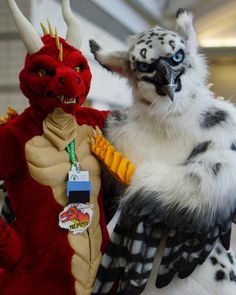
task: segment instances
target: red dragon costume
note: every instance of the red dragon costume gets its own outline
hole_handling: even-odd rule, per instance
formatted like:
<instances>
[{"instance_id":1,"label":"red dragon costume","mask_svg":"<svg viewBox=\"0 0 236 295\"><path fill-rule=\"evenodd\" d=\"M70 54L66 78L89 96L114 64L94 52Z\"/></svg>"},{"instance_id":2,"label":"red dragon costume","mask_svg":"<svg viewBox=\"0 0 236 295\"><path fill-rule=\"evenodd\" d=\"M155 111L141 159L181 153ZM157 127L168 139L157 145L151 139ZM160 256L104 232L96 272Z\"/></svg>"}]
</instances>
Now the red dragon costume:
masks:
<instances>
[{"instance_id":1,"label":"red dragon costume","mask_svg":"<svg viewBox=\"0 0 236 295\"><path fill-rule=\"evenodd\" d=\"M1 156L0 179L5 179L16 220L13 228L9 227L0 220L0 268L5 269L4 281L0 282L0 295L85 295L90 294L101 256L101 248L108 239L101 200L101 170L98 161L90 151L90 137L91 127L98 126L102 128L107 112L100 112L94 109L81 107L86 98L90 87L91 73L85 57L79 50L80 41L78 30L78 21L72 13L69 4L69 0L62 0L63 15L68 27L66 40L59 38L49 24L49 33L43 25L45 35L41 39L32 26L24 17L13 0L7 1L28 53L25 61L25 65L20 74L20 88L29 101L30 106L20 115L5 125L0 127L0 152ZM66 146L75 140L75 149L81 170L89 171L92 188L93 219L90 226L84 233L75 235L68 231L58 227L58 217L68 202L66 191L66 183L71 165Z\"/></svg>"}]
</instances>

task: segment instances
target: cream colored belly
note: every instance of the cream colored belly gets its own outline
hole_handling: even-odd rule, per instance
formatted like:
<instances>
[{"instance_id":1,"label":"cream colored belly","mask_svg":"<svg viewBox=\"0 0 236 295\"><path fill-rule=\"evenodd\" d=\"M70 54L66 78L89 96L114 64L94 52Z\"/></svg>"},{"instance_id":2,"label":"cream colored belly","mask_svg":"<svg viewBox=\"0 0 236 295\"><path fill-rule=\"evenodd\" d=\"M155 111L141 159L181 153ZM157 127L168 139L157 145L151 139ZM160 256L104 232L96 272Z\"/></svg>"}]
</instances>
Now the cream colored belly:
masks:
<instances>
[{"instance_id":1,"label":"cream colored belly","mask_svg":"<svg viewBox=\"0 0 236 295\"><path fill-rule=\"evenodd\" d=\"M44 124L44 134L41 136L37 136L28 141L25 147L25 153L30 175L34 180L43 185L46 185L51 187L56 202L63 206L67 205L68 199L66 195L66 183L70 166L69 158L65 149L66 145L75 138L76 142L76 154L79 160L81 169L90 172L90 180L92 183L92 191L91 202L94 206L94 216L91 225L87 231L82 234L74 235L68 232L68 241L74 251L71 263L72 273L75 279L75 289L77 295L86 295L91 293L91 290L100 261L101 257L100 249L102 241L102 235L99 221L100 217L97 199L100 189L101 184L100 179L101 170L97 159L91 154L89 136L91 131L91 127L87 125L78 126L74 120L65 116L66 119L71 121L67 129L70 128L72 132L61 132L65 123L60 121L58 125L59 134L54 130L52 136L50 127L53 120L52 128L55 128L55 117L51 113L51 117L47 118ZM65 138L61 138L61 134L64 134ZM58 138L54 138L55 133ZM57 115L61 115L60 111Z\"/></svg>"}]
</instances>

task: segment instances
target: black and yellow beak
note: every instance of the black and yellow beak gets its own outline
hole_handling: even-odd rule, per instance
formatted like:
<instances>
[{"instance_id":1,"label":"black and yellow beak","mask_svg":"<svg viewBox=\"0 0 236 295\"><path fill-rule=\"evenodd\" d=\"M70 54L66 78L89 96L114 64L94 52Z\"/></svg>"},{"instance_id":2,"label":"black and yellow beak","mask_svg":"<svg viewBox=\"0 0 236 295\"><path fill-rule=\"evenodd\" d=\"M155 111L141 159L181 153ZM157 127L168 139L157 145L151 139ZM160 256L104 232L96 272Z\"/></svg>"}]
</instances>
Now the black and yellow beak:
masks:
<instances>
[{"instance_id":1,"label":"black and yellow beak","mask_svg":"<svg viewBox=\"0 0 236 295\"><path fill-rule=\"evenodd\" d=\"M168 62L162 59L160 59L156 64L156 72L154 76L152 77L144 77L143 80L151 83L155 85L157 93L162 96L166 96L167 95L173 102L175 93L181 90L181 85L180 76L184 73L184 69L182 68L178 70L177 70L170 66Z\"/></svg>"}]
</instances>

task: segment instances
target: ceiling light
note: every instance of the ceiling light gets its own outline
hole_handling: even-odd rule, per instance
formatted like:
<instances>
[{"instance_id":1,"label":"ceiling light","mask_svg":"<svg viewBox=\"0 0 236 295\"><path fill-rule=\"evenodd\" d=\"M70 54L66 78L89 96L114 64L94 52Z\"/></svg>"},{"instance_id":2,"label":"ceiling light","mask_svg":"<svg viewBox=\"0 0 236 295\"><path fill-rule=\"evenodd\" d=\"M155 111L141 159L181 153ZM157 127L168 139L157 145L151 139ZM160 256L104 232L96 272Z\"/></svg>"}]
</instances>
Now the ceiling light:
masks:
<instances>
[{"instance_id":1,"label":"ceiling light","mask_svg":"<svg viewBox=\"0 0 236 295\"><path fill-rule=\"evenodd\" d=\"M203 47L236 47L236 38L228 38L226 39L204 39L200 40L200 45Z\"/></svg>"}]
</instances>

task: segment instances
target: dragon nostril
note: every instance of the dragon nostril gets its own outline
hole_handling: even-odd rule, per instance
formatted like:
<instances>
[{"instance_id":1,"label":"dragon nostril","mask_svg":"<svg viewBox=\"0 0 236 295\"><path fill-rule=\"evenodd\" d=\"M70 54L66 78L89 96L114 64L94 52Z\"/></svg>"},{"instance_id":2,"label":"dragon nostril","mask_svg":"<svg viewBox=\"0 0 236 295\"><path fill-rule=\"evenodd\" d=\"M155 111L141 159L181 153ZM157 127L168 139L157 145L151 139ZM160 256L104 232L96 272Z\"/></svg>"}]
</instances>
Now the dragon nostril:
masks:
<instances>
[{"instance_id":1,"label":"dragon nostril","mask_svg":"<svg viewBox=\"0 0 236 295\"><path fill-rule=\"evenodd\" d=\"M63 77L59 77L58 80L60 84L64 85L65 83L65 79Z\"/></svg>"},{"instance_id":2,"label":"dragon nostril","mask_svg":"<svg viewBox=\"0 0 236 295\"><path fill-rule=\"evenodd\" d=\"M78 84L80 84L81 81L79 77L77 79Z\"/></svg>"},{"instance_id":3,"label":"dragon nostril","mask_svg":"<svg viewBox=\"0 0 236 295\"><path fill-rule=\"evenodd\" d=\"M53 96L54 95L52 91L48 91L44 96L47 98L49 98Z\"/></svg>"}]
</instances>

